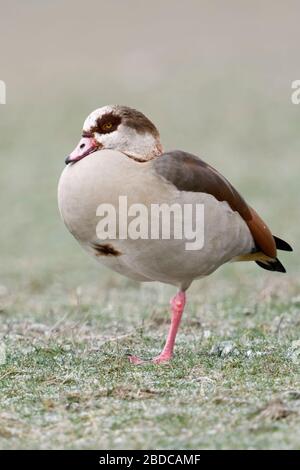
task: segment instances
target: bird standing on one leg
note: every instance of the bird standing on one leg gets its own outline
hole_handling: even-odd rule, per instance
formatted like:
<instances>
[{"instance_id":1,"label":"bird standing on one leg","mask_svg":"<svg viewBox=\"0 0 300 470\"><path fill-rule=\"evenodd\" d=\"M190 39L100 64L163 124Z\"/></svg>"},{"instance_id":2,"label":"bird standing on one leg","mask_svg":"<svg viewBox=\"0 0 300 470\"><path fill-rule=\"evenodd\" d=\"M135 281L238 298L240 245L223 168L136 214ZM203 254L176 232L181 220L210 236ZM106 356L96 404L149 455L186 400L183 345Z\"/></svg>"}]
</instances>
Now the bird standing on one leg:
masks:
<instances>
[{"instance_id":1,"label":"bird standing on one leg","mask_svg":"<svg viewBox=\"0 0 300 470\"><path fill-rule=\"evenodd\" d=\"M181 320L185 305L186 301L186 295L184 291L180 291L170 300L172 314L171 317L171 322L169 331L164 348L158 356L151 360L155 363L167 362L172 358L176 337ZM137 365L142 364L147 361L142 360L138 357L133 355L129 357L130 362Z\"/></svg>"},{"instance_id":2,"label":"bird standing on one leg","mask_svg":"<svg viewBox=\"0 0 300 470\"><path fill-rule=\"evenodd\" d=\"M224 263L232 261L254 261L262 268L273 271L286 272L277 257L277 249L293 251L289 244L273 235L264 222L227 180L212 167L199 158L183 151L163 152L158 131L152 122L139 111L124 106L110 105L96 110L90 114L84 123L82 137L77 147L66 159L67 166L61 175L58 191L59 208L66 226L83 247L98 260L115 271L132 279L143 282L158 281L177 286L179 291L171 301L171 325L164 348L152 361L158 363L169 361L172 357L175 340L186 301L186 290L193 280L209 275ZM180 240L172 232L170 238L127 238L118 235L119 225L115 237L108 240L98 236L97 229L100 215L98 209L101 204L108 204L114 208L107 223L112 225L124 215L119 206L119 196L125 196L129 208L141 203L148 211L155 204L180 207L204 205L204 244L199 250L186 250L188 239L184 233ZM146 361L130 355L130 362L140 364ZM141 221L148 223L148 212ZM193 224L191 220L189 227L190 231Z\"/></svg>"}]
</instances>

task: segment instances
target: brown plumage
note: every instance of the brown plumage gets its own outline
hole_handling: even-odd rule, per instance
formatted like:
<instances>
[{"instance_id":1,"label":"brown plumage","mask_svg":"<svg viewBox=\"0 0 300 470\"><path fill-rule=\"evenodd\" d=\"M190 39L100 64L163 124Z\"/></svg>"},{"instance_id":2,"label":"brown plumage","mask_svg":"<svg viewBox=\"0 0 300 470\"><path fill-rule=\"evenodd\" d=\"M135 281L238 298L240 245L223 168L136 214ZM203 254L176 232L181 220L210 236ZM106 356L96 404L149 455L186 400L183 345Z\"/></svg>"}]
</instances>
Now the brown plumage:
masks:
<instances>
[{"instance_id":1,"label":"brown plumage","mask_svg":"<svg viewBox=\"0 0 300 470\"><path fill-rule=\"evenodd\" d=\"M119 256L122 254L119 250L115 249L113 245L108 243L104 243L100 244L93 243L91 245L95 252L96 257L101 256Z\"/></svg>"},{"instance_id":2,"label":"brown plumage","mask_svg":"<svg viewBox=\"0 0 300 470\"><path fill-rule=\"evenodd\" d=\"M158 173L177 187L180 191L204 192L213 195L218 201L226 201L233 210L238 212L248 225L254 240L259 251L271 258L276 258L277 251L275 241L271 232L265 223L256 212L247 203L234 187L230 184L228 180L215 169L196 156L179 150L169 152L165 153L159 158L154 161L155 168Z\"/></svg>"}]
</instances>

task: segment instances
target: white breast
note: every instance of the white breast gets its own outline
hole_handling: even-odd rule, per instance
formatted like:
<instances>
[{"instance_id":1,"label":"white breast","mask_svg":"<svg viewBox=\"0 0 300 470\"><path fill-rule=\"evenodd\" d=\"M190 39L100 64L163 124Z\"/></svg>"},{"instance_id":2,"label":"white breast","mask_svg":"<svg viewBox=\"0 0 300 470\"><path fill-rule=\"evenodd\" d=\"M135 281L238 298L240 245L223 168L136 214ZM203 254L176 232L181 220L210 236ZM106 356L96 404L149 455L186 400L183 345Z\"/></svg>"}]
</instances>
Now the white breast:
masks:
<instances>
[{"instance_id":1,"label":"white breast","mask_svg":"<svg viewBox=\"0 0 300 470\"><path fill-rule=\"evenodd\" d=\"M237 212L232 211L226 202L219 202L212 196L205 193L196 193L179 191L160 177L153 171L151 162L138 163L119 152L108 150L102 150L91 155L74 164L66 167L61 176L58 189L59 208L63 219L69 230L85 249L95 256L94 243L101 243L95 231L100 218L96 214L99 204L108 203L114 205L118 210L119 196L127 196L128 204L142 203L150 210L151 204L204 204L204 247L197 251L186 251L186 239L178 240L150 240L117 239L108 241L121 254L117 256L97 256L98 260L112 269L131 278L142 281L160 281L186 288L195 278L207 275L236 256L250 252L254 245L252 237L246 224Z\"/></svg>"}]
</instances>

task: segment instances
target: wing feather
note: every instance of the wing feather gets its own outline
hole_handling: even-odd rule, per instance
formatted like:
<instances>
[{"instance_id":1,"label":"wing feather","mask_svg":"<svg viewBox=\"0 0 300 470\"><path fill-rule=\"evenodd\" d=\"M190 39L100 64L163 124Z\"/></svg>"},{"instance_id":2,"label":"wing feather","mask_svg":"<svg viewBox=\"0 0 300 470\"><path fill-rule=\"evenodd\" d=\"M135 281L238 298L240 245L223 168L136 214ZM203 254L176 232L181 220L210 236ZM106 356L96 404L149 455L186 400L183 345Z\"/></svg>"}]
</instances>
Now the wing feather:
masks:
<instances>
[{"instance_id":1,"label":"wing feather","mask_svg":"<svg viewBox=\"0 0 300 470\"><path fill-rule=\"evenodd\" d=\"M196 156L179 150L163 153L160 157L153 160L153 165L156 172L165 179L181 191L204 192L213 195L218 201L226 201L233 211L237 211L247 224L258 249L271 258L276 258L276 245L272 234L268 227L255 210L251 208L235 188L230 184L228 180L224 177L215 169Z\"/></svg>"}]
</instances>

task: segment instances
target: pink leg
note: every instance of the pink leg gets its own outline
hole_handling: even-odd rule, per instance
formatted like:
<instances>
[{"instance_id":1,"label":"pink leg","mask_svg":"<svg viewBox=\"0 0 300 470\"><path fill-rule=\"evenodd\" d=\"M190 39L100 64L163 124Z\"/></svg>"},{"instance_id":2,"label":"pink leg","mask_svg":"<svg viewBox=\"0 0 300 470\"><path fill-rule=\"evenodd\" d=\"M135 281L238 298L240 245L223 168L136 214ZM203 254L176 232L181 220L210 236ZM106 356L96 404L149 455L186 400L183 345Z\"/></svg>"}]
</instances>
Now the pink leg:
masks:
<instances>
[{"instance_id":1,"label":"pink leg","mask_svg":"<svg viewBox=\"0 0 300 470\"><path fill-rule=\"evenodd\" d=\"M172 312L171 323L166 342L164 347L160 355L154 358L152 362L159 363L168 361L172 358L175 341L178 330L180 324L186 301L186 295L184 291L179 291L171 300L171 308Z\"/></svg>"},{"instance_id":2,"label":"pink leg","mask_svg":"<svg viewBox=\"0 0 300 470\"><path fill-rule=\"evenodd\" d=\"M161 353L156 357L152 359L152 362L157 363L167 362L172 358L175 341L178 330L186 301L186 295L184 291L179 291L171 300L171 308L172 312L171 323L166 342L164 347ZM131 363L136 364L142 364L146 362L142 360L136 356L130 356L129 359Z\"/></svg>"}]
</instances>

